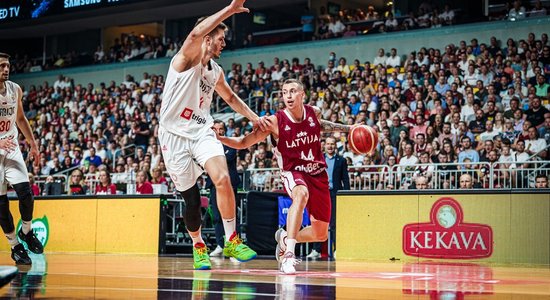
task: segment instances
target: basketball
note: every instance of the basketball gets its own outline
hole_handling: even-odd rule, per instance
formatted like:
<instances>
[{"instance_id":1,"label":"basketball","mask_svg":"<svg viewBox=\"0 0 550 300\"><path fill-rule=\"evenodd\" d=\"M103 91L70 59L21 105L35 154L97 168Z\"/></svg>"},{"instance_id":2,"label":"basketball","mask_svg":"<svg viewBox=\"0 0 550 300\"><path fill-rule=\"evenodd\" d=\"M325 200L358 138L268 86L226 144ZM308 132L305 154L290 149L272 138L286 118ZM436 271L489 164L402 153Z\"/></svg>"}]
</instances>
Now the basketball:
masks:
<instances>
[{"instance_id":1,"label":"basketball","mask_svg":"<svg viewBox=\"0 0 550 300\"><path fill-rule=\"evenodd\" d=\"M378 143L378 133L374 129L369 126L365 125L358 125L360 126L355 126L350 130L348 138L350 147L353 152L363 154L368 154L374 151Z\"/></svg>"}]
</instances>

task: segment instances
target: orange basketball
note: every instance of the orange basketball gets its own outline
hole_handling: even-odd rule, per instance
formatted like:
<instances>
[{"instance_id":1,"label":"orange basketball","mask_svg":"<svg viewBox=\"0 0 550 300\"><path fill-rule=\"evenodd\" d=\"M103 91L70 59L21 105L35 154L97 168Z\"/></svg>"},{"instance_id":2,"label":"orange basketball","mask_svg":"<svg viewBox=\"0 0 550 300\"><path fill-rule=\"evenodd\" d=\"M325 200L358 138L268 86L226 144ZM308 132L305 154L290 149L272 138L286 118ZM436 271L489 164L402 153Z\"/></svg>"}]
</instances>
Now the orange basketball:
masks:
<instances>
[{"instance_id":1,"label":"orange basketball","mask_svg":"<svg viewBox=\"0 0 550 300\"><path fill-rule=\"evenodd\" d=\"M369 126L365 125L359 125L352 128L349 133L348 140L350 148L353 152L363 154L368 154L373 152L377 146L378 142L378 133L374 129Z\"/></svg>"}]
</instances>

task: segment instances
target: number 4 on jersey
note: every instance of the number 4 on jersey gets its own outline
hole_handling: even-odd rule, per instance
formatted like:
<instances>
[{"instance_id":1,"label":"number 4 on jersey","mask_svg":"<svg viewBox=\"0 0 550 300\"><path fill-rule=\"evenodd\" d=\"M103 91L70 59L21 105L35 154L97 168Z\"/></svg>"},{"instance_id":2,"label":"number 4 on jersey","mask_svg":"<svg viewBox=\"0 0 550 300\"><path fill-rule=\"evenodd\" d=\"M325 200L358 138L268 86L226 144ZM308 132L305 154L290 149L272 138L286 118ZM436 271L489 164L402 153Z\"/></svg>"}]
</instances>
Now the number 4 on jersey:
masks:
<instances>
[{"instance_id":1,"label":"number 4 on jersey","mask_svg":"<svg viewBox=\"0 0 550 300\"><path fill-rule=\"evenodd\" d=\"M306 157L303 151L301 153L301 159L307 161L314 161L314 157L311 149L310 149L308 154Z\"/></svg>"}]
</instances>

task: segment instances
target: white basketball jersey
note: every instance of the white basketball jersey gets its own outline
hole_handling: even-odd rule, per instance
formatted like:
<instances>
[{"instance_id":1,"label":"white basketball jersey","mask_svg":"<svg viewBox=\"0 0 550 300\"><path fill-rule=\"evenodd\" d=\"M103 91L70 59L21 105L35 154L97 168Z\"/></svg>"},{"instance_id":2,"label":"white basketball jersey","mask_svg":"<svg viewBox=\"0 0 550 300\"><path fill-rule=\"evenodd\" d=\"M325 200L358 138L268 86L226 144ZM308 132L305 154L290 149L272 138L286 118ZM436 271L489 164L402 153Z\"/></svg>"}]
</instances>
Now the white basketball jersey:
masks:
<instances>
[{"instance_id":1,"label":"white basketball jersey","mask_svg":"<svg viewBox=\"0 0 550 300\"><path fill-rule=\"evenodd\" d=\"M205 66L201 63L183 72L179 73L172 67L172 58L167 76L162 97L162 103L160 113L160 125L169 132L187 138L198 138L213 126L213 119L210 113L210 108L216 84L223 70L214 60L210 60L209 65Z\"/></svg>"},{"instance_id":2,"label":"white basketball jersey","mask_svg":"<svg viewBox=\"0 0 550 300\"><path fill-rule=\"evenodd\" d=\"M9 81L5 81L6 89L6 95L0 95L0 139L9 138L17 140L18 136L18 131L16 121L17 114L18 108L18 86L16 83Z\"/></svg>"}]
</instances>

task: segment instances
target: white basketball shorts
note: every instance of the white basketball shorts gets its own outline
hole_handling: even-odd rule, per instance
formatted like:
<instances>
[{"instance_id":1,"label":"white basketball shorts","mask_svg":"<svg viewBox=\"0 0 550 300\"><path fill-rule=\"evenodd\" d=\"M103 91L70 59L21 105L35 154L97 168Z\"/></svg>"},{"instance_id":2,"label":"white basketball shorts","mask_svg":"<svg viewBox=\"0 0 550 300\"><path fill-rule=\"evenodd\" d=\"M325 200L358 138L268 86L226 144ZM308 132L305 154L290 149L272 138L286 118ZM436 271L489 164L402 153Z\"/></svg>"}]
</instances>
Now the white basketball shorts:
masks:
<instances>
[{"instance_id":1,"label":"white basketball shorts","mask_svg":"<svg viewBox=\"0 0 550 300\"><path fill-rule=\"evenodd\" d=\"M21 152L18 145L14 150L9 153L4 150L0 150L0 195L7 195L7 187L8 183L12 185L24 182L29 182L28 174L26 166Z\"/></svg>"},{"instance_id":2,"label":"white basketball shorts","mask_svg":"<svg viewBox=\"0 0 550 300\"><path fill-rule=\"evenodd\" d=\"M218 156L225 156L222 143L217 139L213 130L206 130L204 135L196 139L188 139L171 133L160 127L159 130L159 141L165 164L168 172L178 191L182 192L187 190L197 183L197 179L202 175L206 163L210 158Z\"/></svg>"}]
</instances>

